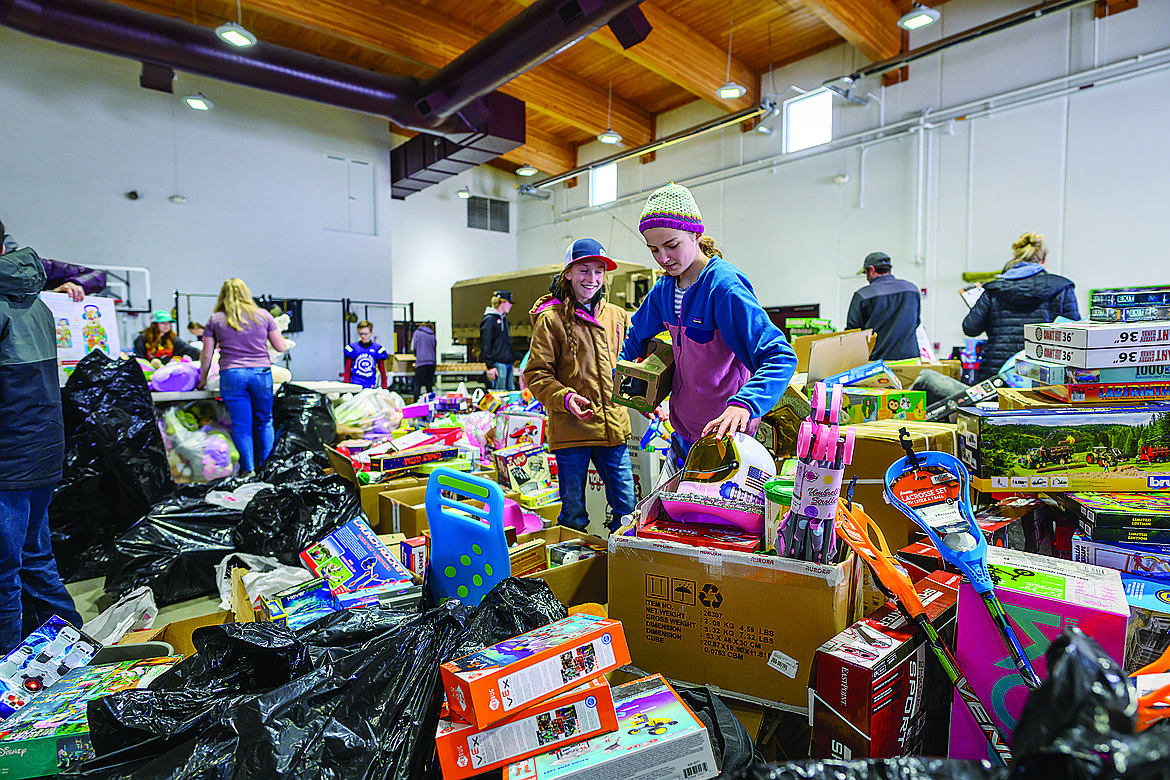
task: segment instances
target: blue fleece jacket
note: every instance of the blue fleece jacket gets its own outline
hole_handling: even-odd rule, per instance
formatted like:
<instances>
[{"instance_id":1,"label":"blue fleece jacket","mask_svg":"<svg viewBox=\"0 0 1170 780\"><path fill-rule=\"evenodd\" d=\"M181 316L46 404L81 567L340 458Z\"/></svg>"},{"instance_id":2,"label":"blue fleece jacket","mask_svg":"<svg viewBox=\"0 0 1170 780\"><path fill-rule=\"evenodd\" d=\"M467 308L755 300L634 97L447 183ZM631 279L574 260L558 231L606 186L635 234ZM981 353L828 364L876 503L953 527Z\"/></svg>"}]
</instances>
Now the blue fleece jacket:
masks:
<instances>
[{"instance_id":1,"label":"blue fleece jacket","mask_svg":"<svg viewBox=\"0 0 1170 780\"><path fill-rule=\"evenodd\" d=\"M717 257L709 261L695 282L684 292L679 319L674 316L673 297L677 282L670 275L660 278L631 320L631 326L620 357L632 361L644 356L646 342L665 329L671 333L675 365L670 404L670 421L679 435L691 444L701 437L703 427L733 403L751 411L750 433L759 425L759 418L772 409L787 388L797 364L795 353L780 330L772 322L758 302L748 278L727 260Z\"/></svg>"}]
</instances>

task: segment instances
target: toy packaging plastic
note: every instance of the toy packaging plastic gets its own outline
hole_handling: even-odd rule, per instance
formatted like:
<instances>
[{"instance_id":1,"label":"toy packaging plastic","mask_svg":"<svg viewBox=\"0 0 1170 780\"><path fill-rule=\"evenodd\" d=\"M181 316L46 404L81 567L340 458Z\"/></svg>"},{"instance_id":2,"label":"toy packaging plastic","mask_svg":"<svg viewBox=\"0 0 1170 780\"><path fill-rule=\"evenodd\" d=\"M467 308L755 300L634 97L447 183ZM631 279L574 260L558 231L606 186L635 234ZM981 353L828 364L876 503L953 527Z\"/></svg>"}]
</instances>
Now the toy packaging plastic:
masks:
<instances>
[{"instance_id":1,"label":"toy packaging plastic","mask_svg":"<svg viewBox=\"0 0 1170 780\"><path fill-rule=\"evenodd\" d=\"M548 545L546 549L548 562L548 567L561 566L596 557L604 553L604 549L599 549L584 541L572 540Z\"/></svg>"},{"instance_id":2,"label":"toy packaging plastic","mask_svg":"<svg viewBox=\"0 0 1170 780\"><path fill-rule=\"evenodd\" d=\"M1109 568L1153 578L1170 580L1170 545L1096 541L1075 533L1071 540L1071 553L1073 561Z\"/></svg>"},{"instance_id":3,"label":"toy packaging plastic","mask_svg":"<svg viewBox=\"0 0 1170 780\"><path fill-rule=\"evenodd\" d=\"M464 657L443 664L440 670L449 706L454 713L464 720L482 728L505 719L519 710L539 703L553 696L629 663L630 657L620 622L584 614L577 614Z\"/></svg>"},{"instance_id":4,"label":"toy packaging plastic","mask_svg":"<svg viewBox=\"0 0 1170 780\"><path fill-rule=\"evenodd\" d=\"M314 574L327 579L335 593L351 592L399 581L404 588L411 583L411 574L398 558L391 554L364 519L356 518L300 553L303 564Z\"/></svg>"},{"instance_id":5,"label":"toy packaging plastic","mask_svg":"<svg viewBox=\"0 0 1170 780\"><path fill-rule=\"evenodd\" d=\"M1129 674L1157 660L1170 644L1170 583L1164 581L1127 573L1121 576L1130 609L1130 617L1128 621L1124 667Z\"/></svg>"},{"instance_id":6,"label":"toy packaging plastic","mask_svg":"<svg viewBox=\"0 0 1170 780\"><path fill-rule=\"evenodd\" d=\"M52 686L72 671L89 663L102 645L59 617L52 616L0 661L0 720L6 718L27 704L34 694Z\"/></svg>"},{"instance_id":7,"label":"toy packaging plastic","mask_svg":"<svg viewBox=\"0 0 1170 780\"><path fill-rule=\"evenodd\" d=\"M823 645L818 651L814 666L811 718L813 729L813 758L855 759L892 757L904 755L944 755L952 689L941 667L928 649L922 633L899 613L896 607L888 603ZM929 618L949 644L953 639L959 574L936 571L914 585Z\"/></svg>"},{"instance_id":8,"label":"toy packaging plastic","mask_svg":"<svg viewBox=\"0 0 1170 780\"><path fill-rule=\"evenodd\" d=\"M988 567L995 582L996 591L1037 674L1047 675L1043 657L1049 643L1067 626L1077 626L1094 638L1111 657L1124 659L1126 627L1130 613L1118 571L995 547L987 548ZM975 692L986 693L991 716L1005 736L1013 732L1029 693L979 595L966 579L959 587L957 634L955 655ZM949 758L995 760L983 735L957 693L952 704Z\"/></svg>"},{"instance_id":9,"label":"toy packaging plastic","mask_svg":"<svg viewBox=\"0 0 1170 780\"><path fill-rule=\"evenodd\" d=\"M592 737L613 732L619 725L609 684L603 679L591 681L533 707L525 709L498 724L484 729L450 718L440 719L436 734L436 746L444 780L460 780L532 756L558 749Z\"/></svg>"},{"instance_id":10,"label":"toy packaging plastic","mask_svg":"<svg viewBox=\"0 0 1170 780\"><path fill-rule=\"evenodd\" d=\"M66 766L93 758L95 754L90 741L87 714L87 702L119 691L145 688L152 680L183 659L181 654L157 658L75 669L49 690L42 690L18 713L0 722L0 776L13 780L55 775Z\"/></svg>"},{"instance_id":11,"label":"toy packaging plastic","mask_svg":"<svg viewBox=\"0 0 1170 780\"><path fill-rule=\"evenodd\" d=\"M613 688L618 720L617 731L512 764L505 772L505 780L587 780L593 778L621 778L625 780L658 780L662 778L685 780L708 780L719 774L709 736L701 722L659 674Z\"/></svg>"}]
</instances>

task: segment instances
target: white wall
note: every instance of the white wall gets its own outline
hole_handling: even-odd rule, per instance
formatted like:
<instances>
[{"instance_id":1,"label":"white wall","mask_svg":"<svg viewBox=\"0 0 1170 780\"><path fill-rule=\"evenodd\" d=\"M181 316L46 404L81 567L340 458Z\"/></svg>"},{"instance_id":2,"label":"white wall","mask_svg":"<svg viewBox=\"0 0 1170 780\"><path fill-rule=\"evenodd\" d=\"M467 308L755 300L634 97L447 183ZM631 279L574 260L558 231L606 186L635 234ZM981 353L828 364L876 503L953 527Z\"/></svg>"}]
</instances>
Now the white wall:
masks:
<instances>
[{"instance_id":1,"label":"white wall","mask_svg":"<svg viewBox=\"0 0 1170 780\"><path fill-rule=\"evenodd\" d=\"M515 228L508 234L466 229L465 203L453 191L467 183L475 193L510 198L514 178L485 167L398 202L389 197L388 149L396 143L384 119L180 73L173 96L139 87L139 63L48 42L0 27L0 218L15 237L45 256L75 263L150 267L155 308L171 308L173 289L216 294L223 279L241 275L256 294L290 297L416 302L416 317L438 321L441 345L450 341L449 287L456 280L516 268ZM327 152L374 164L375 236L324 230L322 158ZM306 332L297 335L291 370L301 378L337 378L342 366L341 313L339 304L305 303ZM181 96L200 90L216 103L211 112L194 112L181 103ZM391 342L390 313L375 308L369 312L384 343ZM192 317L205 320L214 300L192 301ZM185 205L172 205L166 197L178 193L188 198ZM135 202L123 197L131 189L142 194Z\"/></svg>"},{"instance_id":2,"label":"white wall","mask_svg":"<svg viewBox=\"0 0 1170 780\"><path fill-rule=\"evenodd\" d=\"M522 201L519 244L520 267L542 264L564 253L565 237L595 236L619 258L648 264L652 261L635 229L646 192L669 181L707 182L693 188L709 233L723 245L728 258L748 273L764 306L821 302L823 314L841 325L852 293L865 282L854 275L866 253L883 249L895 259L895 273L925 287L924 325L946 352L963 338L959 325L966 310L955 295L963 270L995 270L1010 258L1010 244L1024 231L1044 232L1050 247L1049 269L1075 279L1084 312L1092 286L1168 282L1161 237L1170 153L1163 139L1170 120L1170 69L1119 83L1104 84L1025 107L943 124L932 130L875 144L782 157L781 121L772 137L728 129L658 152L656 163L619 163L619 201L603 210L587 209L588 187L555 188L552 202ZM882 90L873 78L861 87L881 98L862 108L834 100L834 136L839 137L910 118L1170 46L1170 3L1144 3L1136 9L1096 22L1089 7L1055 14L947 51L910 66L910 81ZM843 45L774 72L775 91L786 99L795 95L788 85L809 89L867 64L851 46ZM953 0L941 7L942 23L912 36L911 48L1032 5L1004 0ZM695 102L659 119L661 135L689 127L716 115L706 104ZM605 156L599 144L582 148L582 162ZM924 166L921 220L918 209L920 142ZM850 176L843 186L832 182L838 172Z\"/></svg>"}]
</instances>

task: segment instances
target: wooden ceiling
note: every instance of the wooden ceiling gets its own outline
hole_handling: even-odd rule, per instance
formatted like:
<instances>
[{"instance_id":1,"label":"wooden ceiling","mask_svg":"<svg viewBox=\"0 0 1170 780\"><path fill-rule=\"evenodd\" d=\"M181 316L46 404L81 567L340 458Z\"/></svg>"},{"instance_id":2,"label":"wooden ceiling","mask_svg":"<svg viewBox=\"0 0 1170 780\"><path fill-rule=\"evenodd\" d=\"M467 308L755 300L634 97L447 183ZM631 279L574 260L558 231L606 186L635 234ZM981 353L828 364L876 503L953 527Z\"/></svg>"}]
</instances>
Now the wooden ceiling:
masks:
<instances>
[{"instance_id":1,"label":"wooden ceiling","mask_svg":"<svg viewBox=\"0 0 1170 780\"><path fill-rule=\"evenodd\" d=\"M848 40L860 52L859 63L885 59L903 50L904 38L895 21L912 6L912 0L645 0L639 6L654 29L645 41L625 51L605 28L508 83L501 90L527 103L527 144L504 156L513 168L527 163L550 175L576 167L576 146L591 141L609 125L623 136L625 146L638 146L653 140L656 115L700 98L730 113L754 104L760 100L760 76L771 68L791 63ZM432 74L530 4L534 0L242 0L242 23L261 40L391 75L425 77ZM124 5L210 27L236 19L236 3L223 0L115 0ZM748 94L738 100L722 101L715 90L728 79L728 37L731 33L730 79L748 88ZM935 7L945 0L930 0Z\"/></svg>"}]
</instances>

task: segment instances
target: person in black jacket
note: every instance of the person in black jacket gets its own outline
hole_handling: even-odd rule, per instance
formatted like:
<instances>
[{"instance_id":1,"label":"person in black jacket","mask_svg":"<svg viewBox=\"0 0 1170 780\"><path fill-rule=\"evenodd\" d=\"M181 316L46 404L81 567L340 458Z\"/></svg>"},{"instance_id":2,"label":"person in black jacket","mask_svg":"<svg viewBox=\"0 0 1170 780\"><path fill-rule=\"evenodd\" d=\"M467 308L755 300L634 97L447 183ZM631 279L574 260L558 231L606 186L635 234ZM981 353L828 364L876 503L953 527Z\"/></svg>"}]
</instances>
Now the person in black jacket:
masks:
<instances>
[{"instance_id":1,"label":"person in black jacket","mask_svg":"<svg viewBox=\"0 0 1170 780\"><path fill-rule=\"evenodd\" d=\"M511 291L505 290L496 290L491 300L491 305L486 308L481 323L480 350L481 360L485 363L487 376L493 389L506 390L514 390L514 356L509 323L506 316L513 306Z\"/></svg>"},{"instance_id":2,"label":"person in black jacket","mask_svg":"<svg viewBox=\"0 0 1170 780\"><path fill-rule=\"evenodd\" d=\"M83 622L59 576L50 545L48 509L55 485L61 477L64 455L64 433L60 393L57 380L56 339L52 314L38 296L46 281L45 268L36 253L27 247L8 252L0 243L0 657L10 651L49 617L56 615L80 628Z\"/></svg>"},{"instance_id":3,"label":"person in black jacket","mask_svg":"<svg viewBox=\"0 0 1170 780\"><path fill-rule=\"evenodd\" d=\"M201 350L179 338L175 330L175 322L170 313L164 310L158 310L153 313L153 322L136 337L133 346L133 355L148 361L158 360L161 365L167 364L174 358L185 356L197 361L200 357Z\"/></svg>"},{"instance_id":4,"label":"person in black jacket","mask_svg":"<svg viewBox=\"0 0 1170 780\"><path fill-rule=\"evenodd\" d=\"M870 328L874 331L876 339L869 359L899 360L919 357L917 332L920 322L920 293L915 283L895 278L891 273L892 261L885 252L873 252L866 257L860 272L866 275L869 285L854 293L847 316L846 329Z\"/></svg>"},{"instance_id":5,"label":"person in black jacket","mask_svg":"<svg viewBox=\"0 0 1170 780\"><path fill-rule=\"evenodd\" d=\"M1024 325L1031 323L1048 323L1061 316L1074 320L1080 319L1074 281L1046 272L1043 267L1048 252L1041 234L1025 232L1013 245L1013 257L1001 275L983 286L984 291L964 320L962 327L965 334L974 337L986 331L988 339L975 381L982 381L995 375L1009 358L1023 349L1025 344Z\"/></svg>"}]
</instances>

